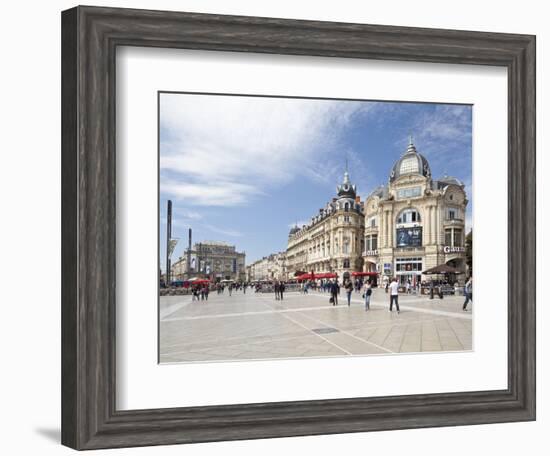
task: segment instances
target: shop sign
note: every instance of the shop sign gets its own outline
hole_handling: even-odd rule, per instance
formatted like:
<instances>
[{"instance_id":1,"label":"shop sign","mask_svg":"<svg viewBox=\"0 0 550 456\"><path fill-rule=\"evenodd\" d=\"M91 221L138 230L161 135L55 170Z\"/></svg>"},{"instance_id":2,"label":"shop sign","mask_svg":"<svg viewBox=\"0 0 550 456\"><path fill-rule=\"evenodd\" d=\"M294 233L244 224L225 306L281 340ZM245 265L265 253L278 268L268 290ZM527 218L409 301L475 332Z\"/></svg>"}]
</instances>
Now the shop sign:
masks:
<instances>
[{"instance_id":1,"label":"shop sign","mask_svg":"<svg viewBox=\"0 0 550 456\"><path fill-rule=\"evenodd\" d=\"M465 252L465 247L458 247L444 246L443 248L443 252L446 253L461 253Z\"/></svg>"}]
</instances>

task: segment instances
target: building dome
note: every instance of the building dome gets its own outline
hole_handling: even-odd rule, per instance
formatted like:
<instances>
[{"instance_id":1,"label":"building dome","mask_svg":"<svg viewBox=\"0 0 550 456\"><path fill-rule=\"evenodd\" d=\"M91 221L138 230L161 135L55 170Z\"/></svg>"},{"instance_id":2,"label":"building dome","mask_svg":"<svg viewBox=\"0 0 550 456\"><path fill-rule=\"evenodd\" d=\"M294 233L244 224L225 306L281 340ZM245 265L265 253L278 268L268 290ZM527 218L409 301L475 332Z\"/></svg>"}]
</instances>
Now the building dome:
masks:
<instances>
[{"instance_id":1,"label":"building dome","mask_svg":"<svg viewBox=\"0 0 550 456\"><path fill-rule=\"evenodd\" d=\"M350 183L349 174L346 169L344 174L344 178L342 184L337 187L337 192L338 198L349 198L355 200L356 196L356 186Z\"/></svg>"},{"instance_id":2,"label":"building dome","mask_svg":"<svg viewBox=\"0 0 550 456\"><path fill-rule=\"evenodd\" d=\"M443 184L451 184L459 186L464 187L464 184L458 179L457 178L445 175L443 178L439 179L439 182Z\"/></svg>"},{"instance_id":3,"label":"building dome","mask_svg":"<svg viewBox=\"0 0 550 456\"><path fill-rule=\"evenodd\" d=\"M295 234L300 231L300 228L296 225L290 229L289 234L290 236Z\"/></svg>"},{"instance_id":4,"label":"building dome","mask_svg":"<svg viewBox=\"0 0 550 456\"><path fill-rule=\"evenodd\" d=\"M428 178L432 177L428 161L424 156L417 152L411 137L407 150L394 165L391 172L389 180L392 182L403 175L414 174L418 174Z\"/></svg>"}]
</instances>

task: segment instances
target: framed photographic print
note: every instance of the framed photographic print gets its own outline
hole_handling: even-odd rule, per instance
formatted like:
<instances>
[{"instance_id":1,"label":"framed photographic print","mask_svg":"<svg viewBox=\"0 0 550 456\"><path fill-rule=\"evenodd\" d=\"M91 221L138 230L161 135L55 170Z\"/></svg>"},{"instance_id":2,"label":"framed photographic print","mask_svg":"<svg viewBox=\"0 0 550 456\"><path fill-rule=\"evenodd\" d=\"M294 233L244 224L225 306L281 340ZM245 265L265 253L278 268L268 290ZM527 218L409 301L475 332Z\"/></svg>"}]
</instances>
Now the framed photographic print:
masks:
<instances>
[{"instance_id":1,"label":"framed photographic print","mask_svg":"<svg viewBox=\"0 0 550 456\"><path fill-rule=\"evenodd\" d=\"M535 420L535 40L534 36L78 6L62 13L62 443L76 450Z\"/></svg>"}]
</instances>

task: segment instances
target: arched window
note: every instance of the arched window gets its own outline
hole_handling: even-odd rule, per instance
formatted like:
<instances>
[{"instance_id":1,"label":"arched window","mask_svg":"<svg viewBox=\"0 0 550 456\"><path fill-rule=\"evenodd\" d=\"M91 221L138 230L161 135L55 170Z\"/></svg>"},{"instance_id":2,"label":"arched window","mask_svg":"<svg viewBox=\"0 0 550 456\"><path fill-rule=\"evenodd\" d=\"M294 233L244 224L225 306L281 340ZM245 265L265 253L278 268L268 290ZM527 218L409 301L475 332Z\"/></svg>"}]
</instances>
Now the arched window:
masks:
<instances>
[{"instance_id":1,"label":"arched window","mask_svg":"<svg viewBox=\"0 0 550 456\"><path fill-rule=\"evenodd\" d=\"M350 266L350 260L348 259L344 259L343 262L343 268L349 268Z\"/></svg>"},{"instance_id":2,"label":"arched window","mask_svg":"<svg viewBox=\"0 0 550 456\"><path fill-rule=\"evenodd\" d=\"M398 215L397 222L398 224L413 223L417 223L421 222L421 217L419 212L415 209L405 209Z\"/></svg>"},{"instance_id":3,"label":"arched window","mask_svg":"<svg viewBox=\"0 0 550 456\"><path fill-rule=\"evenodd\" d=\"M345 212L349 211L349 203L346 202L344 205L344 211L347 211Z\"/></svg>"}]
</instances>

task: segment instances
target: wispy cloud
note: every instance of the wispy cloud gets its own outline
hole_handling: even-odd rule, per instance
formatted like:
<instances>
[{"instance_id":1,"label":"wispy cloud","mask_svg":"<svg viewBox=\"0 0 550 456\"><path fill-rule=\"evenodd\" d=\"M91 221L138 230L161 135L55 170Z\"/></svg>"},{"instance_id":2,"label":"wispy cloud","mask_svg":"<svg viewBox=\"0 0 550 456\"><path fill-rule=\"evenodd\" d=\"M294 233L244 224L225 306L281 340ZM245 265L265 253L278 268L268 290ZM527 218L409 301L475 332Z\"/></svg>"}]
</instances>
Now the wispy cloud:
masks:
<instances>
[{"instance_id":1,"label":"wispy cloud","mask_svg":"<svg viewBox=\"0 0 550 456\"><path fill-rule=\"evenodd\" d=\"M297 226L300 228L305 225L309 223L309 220L298 220L300 221L293 222L288 224L288 228L292 228L296 226Z\"/></svg>"},{"instance_id":2,"label":"wispy cloud","mask_svg":"<svg viewBox=\"0 0 550 456\"><path fill-rule=\"evenodd\" d=\"M242 237L243 235L244 234L239 231L230 229L222 228L208 224L204 224L203 226L207 229L215 233L225 235L223 236L236 237Z\"/></svg>"},{"instance_id":3,"label":"wispy cloud","mask_svg":"<svg viewBox=\"0 0 550 456\"><path fill-rule=\"evenodd\" d=\"M234 182L221 182L217 181L213 182L189 183L185 181L178 182L161 179L160 191L176 198L185 200L192 205L207 206L231 206L240 205L246 202L248 195L261 192L255 186Z\"/></svg>"},{"instance_id":4,"label":"wispy cloud","mask_svg":"<svg viewBox=\"0 0 550 456\"><path fill-rule=\"evenodd\" d=\"M175 198L184 199L189 203L204 206L232 206L241 205L261 194L260 189L268 189L270 185L283 184L298 175L314 180L328 182L332 180L330 163L340 151L343 132L356 115L370 110L374 106L368 103L312 100L177 94L162 94L161 99L161 190Z\"/></svg>"},{"instance_id":5,"label":"wispy cloud","mask_svg":"<svg viewBox=\"0 0 550 456\"><path fill-rule=\"evenodd\" d=\"M428 158L432 167L440 168L452 175L453 170L470 162L470 157L464 152L471 150L472 133L471 124L472 109L469 105L436 105L434 109L426 111L414 118L406 134L413 134L415 144L420 147L420 151ZM407 140L404 134L399 141L404 148Z\"/></svg>"}]
</instances>

